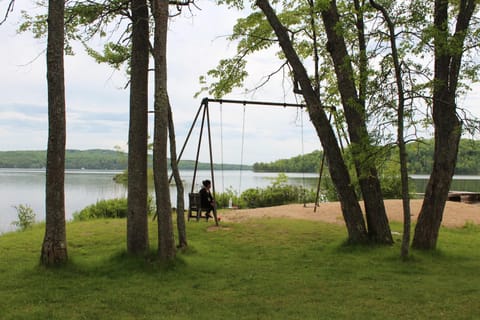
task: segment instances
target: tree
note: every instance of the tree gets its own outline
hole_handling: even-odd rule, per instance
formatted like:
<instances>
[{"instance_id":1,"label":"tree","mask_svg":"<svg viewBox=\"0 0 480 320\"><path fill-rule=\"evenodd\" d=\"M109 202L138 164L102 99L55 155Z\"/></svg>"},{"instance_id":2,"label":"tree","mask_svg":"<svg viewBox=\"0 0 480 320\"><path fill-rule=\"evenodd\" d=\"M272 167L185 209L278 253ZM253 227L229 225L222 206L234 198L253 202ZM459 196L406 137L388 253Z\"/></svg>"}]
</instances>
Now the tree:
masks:
<instances>
[{"instance_id":1,"label":"tree","mask_svg":"<svg viewBox=\"0 0 480 320\"><path fill-rule=\"evenodd\" d=\"M287 29L280 23L276 29L270 17L277 15L271 10L271 16L266 14L266 8L270 7L268 1L256 1L257 6L261 8L275 32L293 74L294 82L300 84L301 90L294 86L294 93L302 93L305 100L309 106L310 117L316 127L323 147L326 148L325 136L322 138L312 113L312 107L305 91L304 85L310 86L321 101L318 54L321 53L326 60L325 51L319 44L315 35L318 27L315 22L320 12L325 26L328 43L326 47L330 53L338 83L336 87L340 92L340 96L344 110L344 115L348 123L349 135L355 149L352 153L366 207L369 236L374 242L392 244L392 238L386 215L375 163L372 156L372 149L366 127L365 100L366 77L367 73L364 32L362 17L359 13L356 25L360 47L360 77L355 75L350 64L351 58L347 52L345 40L341 28L338 11L334 2L320 2L308 1L306 6L299 5L295 7L296 2L282 2L283 11L280 18L288 24L290 39L287 35L283 44L278 32ZM272 43L271 36L265 32L266 28L258 18L258 14L254 13L235 27L235 35L233 39L244 32L252 32L241 40L239 46L243 51L243 55L251 51L257 51L268 46L267 42ZM215 94L237 85L243 80L245 73L240 71L228 72L232 69L240 69L244 66L237 62L244 57L240 52L233 62L240 68L233 68L229 60L222 60L219 65L219 69L209 74L214 76L227 72L226 81L219 81L218 86L221 90L212 90ZM312 82L302 85L299 76L299 71L294 63L294 55L305 58L308 52L305 48L312 48L315 69ZM324 61L324 65L320 69L323 79L332 78L332 71L325 66L329 63ZM331 174L338 193L342 192L344 188L335 177ZM344 160L340 153L335 162L329 159L329 164L341 162L345 166ZM322 95L333 102L332 95L327 88ZM355 80L360 78L360 95L357 92ZM292 48L292 55L287 54L286 47L287 41ZM297 40L302 33L306 34L305 39ZM334 138L333 142L338 150L338 143ZM324 150L328 160L330 154ZM307 44L308 39L312 41L312 45ZM250 27L253 21L256 27ZM328 121L324 125L331 126ZM291 14L294 9L297 14ZM340 195L340 200L346 200ZM300 18L303 14L307 18ZM356 2L357 7L361 4Z\"/></svg>"},{"instance_id":2,"label":"tree","mask_svg":"<svg viewBox=\"0 0 480 320\"><path fill-rule=\"evenodd\" d=\"M148 194L147 185L147 160L148 138L148 70L149 48L149 20L148 7L145 0L131 0L132 20L132 44L130 62L130 109L128 167L128 204L127 227L127 251L132 254L143 254L149 248L148 236L147 198Z\"/></svg>"},{"instance_id":3,"label":"tree","mask_svg":"<svg viewBox=\"0 0 480 320\"><path fill-rule=\"evenodd\" d=\"M366 44L362 9L358 0L354 1L357 14L356 24L359 47L359 83L360 91L356 87L354 71L351 63L352 59L348 52L345 38L341 27L339 14L335 0L331 0L329 4L322 7L321 14L328 40L327 49L330 53L337 78L337 81L348 129L350 140L352 144L352 155L364 201L369 238L375 242L389 244L393 242L384 203L377 171L372 151L372 146L367 129L367 118L365 108L367 69Z\"/></svg>"},{"instance_id":4,"label":"tree","mask_svg":"<svg viewBox=\"0 0 480 320\"><path fill-rule=\"evenodd\" d=\"M395 25L386 8L374 0L370 0L370 4L376 9L381 12L387 26L391 52L394 67L395 79L397 90L397 143L399 151L400 168L403 212L404 220L404 224L401 251L401 256L404 260L408 257L410 242L411 217L408 175L408 157L406 149L405 134L405 95L399 54L397 46L396 34L395 29Z\"/></svg>"},{"instance_id":5,"label":"tree","mask_svg":"<svg viewBox=\"0 0 480 320\"><path fill-rule=\"evenodd\" d=\"M147 192L147 139L148 85L149 21L148 8L145 0L120 0L99 3L90 1L84 2L76 2L67 8L66 40L68 51L72 52L68 42L72 40L80 40L86 47L88 53L100 63L108 63L117 70L123 65L128 65L127 72L130 76L130 126L129 130L128 187L127 251L134 254L142 254L148 247ZM177 206L178 215L177 224L179 232L179 247L187 246L184 214L183 193L183 189L176 161L174 132L171 108L168 102L169 123L170 131L172 168L176 181L178 193ZM105 44L103 53L98 52L87 46L87 42L95 36L112 38L108 25L115 24L114 30L122 30L124 18L132 20L126 29L120 33L120 38L115 42L109 42ZM46 21L46 17L42 15L30 17L27 12L22 12L25 20L20 27L20 31L31 30L37 38L43 36L43 25ZM161 6L175 5L180 12L182 7L192 5L194 0L171 0L162 2ZM161 127L158 135L162 137L161 133L165 125L166 117L164 113L159 121ZM171 209L171 203L162 202L162 205ZM161 143L167 145L167 139L160 138ZM162 72L166 73L166 66L161 64ZM157 151L164 147L157 143ZM168 184L162 183L162 188L168 188ZM163 103L160 103L162 112L164 111Z\"/></svg>"},{"instance_id":6,"label":"tree","mask_svg":"<svg viewBox=\"0 0 480 320\"><path fill-rule=\"evenodd\" d=\"M457 65L454 58L452 63L445 63L443 71L451 67L460 74L460 84L450 76L442 80L435 74L435 80L431 79L432 72L429 62L431 44L430 39L442 34L431 28L432 7L429 1L417 0L405 1L370 1L370 7L364 0L344 1L274 1L279 13L275 14L281 22L280 29L286 32L295 52L305 66L314 66L309 75L315 93L319 96L323 106L337 106L341 102L343 109L331 111L336 122L343 117L348 125L351 157L366 205L367 224L371 238L379 242L389 242L391 238L388 222L384 214L376 170L384 154L388 154L392 145L398 145L402 165L400 170L404 185L405 229L404 242L408 244L408 220L407 149L406 142L417 136L418 129L424 129L431 124L429 109L424 109L435 99L440 106L439 100L448 101L449 87L437 88L437 97L429 91L438 83L453 81L454 86L462 88L456 93L463 93L469 88L463 80L477 81L480 67L472 55L468 55L469 60L463 66ZM229 92L234 87L241 86L247 75L245 68L245 56L269 47L278 40L278 30L274 28L277 37L269 31L258 12L254 12L246 18L238 20L229 39L238 40L237 55L232 59L222 59L217 68L208 72L208 76L220 80L205 88L218 97ZM478 29L445 37L436 44L443 44L443 52L461 52L478 48ZM303 86L299 91L300 80L281 40L282 52L279 57L288 59L288 65L284 61L277 71L289 66L293 77L293 88L295 93L302 93L308 105ZM449 13L453 14L469 6L466 1L451 2ZM218 3L225 3L242 8L245 1L217 0ZM323 22L323 32L315 22L320 15ZM439 106L432 116L437 129L438 113ZM451 29L454 24L446 20L444 28ZM269 1L254 1L258 5L269 5ZM476 121L461 119L471 127ZM337 125L339 144L343 133ZM450 140L443 139L443 147L450 146ZM467 36L467 46L462 42L461 35ZM435 185L444 181L446 177L437 178ZM387 32L379 28L385 21ZM346 153L343 157L348 165L349 161ZM446 155L442 150L436 156ZM452 118L448 125L456 123ZM275 71L267 76L270 80ZM450 131L446 125L443 131ZM355 182L353 174L350 179Z\"/></svg>"},{"instance_id":7,"label":"tree","mask_svg":"<svg viewBox=\"0 0 480 320\"><path fill-rule=\"evenodd\" d=\"M176 143L172 109L169 103L168 109L169 121L168 129L170 144L170 154L172 173L174 177L176 188L177 186L177 204L176 208L177 216L178 246L179 248L183 249L188 246L186 230L185 214L184 193L184 188L183 183L180 176L178 163L177 160Z\"/></svg>"},{"instance_id":8,"label":"tree","mask_svg":"<svg viewBox=\"0 0 480 320\"><path fill-rule=\"evenodd\" d=\"M462 123L458 117L456 99L463 54L465 50L465 41L476 5L477 0L463 0L450 2L446 0L435 0L434 5L433 40L434 51L433 108L432 113L435 131L434 138L435 142L433 167L425 193L424 199L415 230L412 246L418 249L435 249L449 189L454 172L460 139L462 132ZM452 34L450 34L449 27L451 23L449 16L449 10L457 11L455 27Z\"/></svg>"},{"instance_id":9,"label":"tree","mask_svg":"<svg viewBox=\"0 0 480 320\"><path fill-rule=\"evenodd\" d=\"M194 1L190 0L180 1L152 0L151 4L154 21L154 42L153 53L155 64L155 104L154 165L154 175L158 223L158 253L161 260L165 261L172 260L175 256L174 237L169 188L168 166L167 161L167 142L170 138L170 154L172 171L177 189L177 226L179 242L178 248L187 248L187 241L184 208L184 189L179 172L177 160L175 134L172 109L169 99L167 85L167 37L169 14L169 5L175 5L180 13L182 6L188 6Z\"/></svg>"},{"instance_id":10,"label":"tree","mask_svg":"<svg viewBox=\"0 0 480 320\"><path fill-rule=\"evenodd\" d=\"M329 165L331 176L339 194L343 215L347 226L349 242L354 243L366 242L367 234L361 210L351 183L349 174L342 157L335 135L329 122L320 98L315 92L305 69L294 49L291 42L286 29L281 23L267 0L257 0L256 5L262 10L275 33L285 56L293 70L295 78L300 85L303 96L307 104L310 117L320 139Z\"/></svg>"},{"instance_id":11,"label":"tree","mask_svg":"<svg viewBox=\"0 0 480 320\"><path fill-rule=\"evenodd\" d=\"M73 54L70 41L80 40L87 48L87 52L99 62L108 63L117 69L129 60L130 88L130 110L128 168L128 204L127 227L127 252L134 254L143 254L148 248L147 191L147 172L148 78L149 36L149 20L148 7L145 0L121 0L97 3L91 1L70 3L65 9L65 53ZM87 41L96 36L112 36L108 28L113 23L117 25L112 30L117 30L123 26L122 22L126 17L132 21L127 27L126 31L121 33L120 39L116 43L112 42L105 44L103 55L93 50L87 46ZM28 12L22 12L24 20L19 29L21 31L31 30L36 38L44 36L44 25L47 20L45 15L30 17ZM44 4L39 2L40 7Z\"/></svg>"},{"instance_id":12,"label":"tree","mask_svg":"<svg viewBox=\"0 0 480 320\"><path fill-rule=\"evenodd\" d=\"M167 147L169 120L171 115L167 87L167 61L166 56L167 52L168 10L168 0L152 0L151 5L155 24L154 33L154 45L153 52L155 64L155 100L154 104L155 118L153 158L153 164L157 210L158 232L158 253L161 260L165 261L172 260L175 256L175 245L171 210L167 157Z\"/></svg>"},{"instance_id":13,"label":"tree","mask_svg":"<svg viewBox=\"0 0 480 320\"><path fill-rule=\"evenodd\" d=\"M159 226L163 231L159 233L159 250L171 247L169 243L173 237L173 232L171 228L171 217L167 216L166 212L171 212L171 206L168 194L168 180L165 180L167 167L163 165L167 158L166 153L167 139L165 135L166 125L169 127L172 168L176 181L178 198L177 203L177 210L178 214L177 225L179 232L179 247L187 246L185 221L184 216L183 189L176 161L176 153L172 113L166 85L166 36L169 5L175 5L180 12L182 6L189 6L193 0L177 1L161 1L152 1L152 10L155 28L154 34L155 42L154 46L150 46L155 62L155 98L154 107L155 111L154 156L154 172L157 197L157 214ZM85 16L83 20L93 25L90 33L99 31L102 35L102 23L110 23L109 15L114 14L126 15L123 1L116 3L99 5L95 4L78 5L78 10L73 11ZM140 46L135 47L133 40L131 50L127 50L120 39L117 43L106 43L103 54L90 49L87 51L99 62L106 62L116 68L125 63L129 58L133 61L135 55L140 55L135 52ZM137 192L141 193L146 197L147 191L145 182L129 170L128 173L129 189L135 185L138 187ZM137 137L142 145L138 150L142 155L141 159L133 155L129 159L129 169L132 165L131 160L137 167L139 162L143 166L144 136L146 132L146 125L139 125L142 129ZM130 66L131 82L131 92L136 91L134 82L141 78L141 86L145 87L143 99L146 99L147 90L144 83L145 79L145 67L143 62L142 72L143 76L133 77L133 62ZM146 217L141 216L141 221L131 223L141 225L140 229L144 239L148 239ZM143 211L144 200L132 195L132 202L129 201L129 206L139 206L139 212ZM137 109L132 107L132 103L136 101L146 108L146 101L141 102L137 99L131 97L131 110ZM138 113L137 119L141 118L145 120L146 110ZM141 50L144 55L146 43L142 41ZM137 130L130 128L130 135L137 135ZM158 214L161 210L166 221L161 220ZM146 21L145 13L142 13L142 21ZM143 24L142 33L148 38L144 31L145 27ZM95 19L91 16L92 11L96 14ZM165 112L168 107L168 122ZM136 25L132 14L132 25ZM140 170L143 175L144 170L142 166ZM134 121L131 116L131 127ZM173 257L175 253L166 255ZM132 29L132 39L135 38ZM93 20L100 20L94 24ZM139 181L130 183L134 179ZM139 241L143 241L138 235Z\"/></svg>"},{"instance_id":14,"label":"tree","mask_svg":"<svg viewBox=\"0 0 480 320\"><path fill-rule=\"evenodd\" d=\"M48 13L47 68L48 103L48 119L49 127L47 153L46 176L46 216L45 233L41 253L41 264L45 266L56 266L64 263L68 260L66 235L65 214L64 178L65 160L66 126L65 113L64 57L64 18L65 4L63 0L49 0Z\"/></svg>"}]
</instances>

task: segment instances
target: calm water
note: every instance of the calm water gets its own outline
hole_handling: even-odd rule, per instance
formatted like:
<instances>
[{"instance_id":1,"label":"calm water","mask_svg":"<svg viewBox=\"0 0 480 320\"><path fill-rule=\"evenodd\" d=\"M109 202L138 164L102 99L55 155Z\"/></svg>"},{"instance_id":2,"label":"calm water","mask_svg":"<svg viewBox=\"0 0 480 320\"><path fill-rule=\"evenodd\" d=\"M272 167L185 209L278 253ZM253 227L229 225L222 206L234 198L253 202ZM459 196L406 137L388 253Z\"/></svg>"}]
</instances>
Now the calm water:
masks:
<instances>
[{"instance_id":1,"label":"calm water","mask_svg":"<svg viewBox=\"0 0 480 320\"><path fill-rule=\"evenodd\" d=\"M458 175L453 178L450 190L455 191L461 191L480 192L480 176L474 176ZM429 175L412 175L411 177L415 186L417 193L424 193L428 181Z\"/></svg>"},{"instance_id":2,"label":"calm water","mask_svg":"<svg viewBox=\"0 0 480 320\"><path fill-rule=\"evenodd\" d=\"M15 230L11 223L18 218L14 206L25 204L31 206L36 213L38 222L44 220L45 214L45 170L11 169L0 169L0 233ZM113 177L120 172L114 171L68 170L65 177L66 213L67 219L71 219L73 213L100 200L122 197L126 197L127 191L125 187L113 181ZM215 182L216 192L224 192L229 189L237 192L256 187L263 188L271 184L277 177L279 173L255 173L251 171L217 171L215 175ZM453 181L451 190L480 192L480 176L456 176ZM316 188L317 174L288 173L289 184L303 185L307 188ZM415 184L417 193L423 193L429 176L416 175L412 177ZM193 171L182 171L181 176L184 182L185 196L191 191ZM196 178L194 190L199 190L202 179L210 179L210 171L199 171ZM170 189L172 203L176 204L176 188L172 185Z\"/></svg>"},{"instance_id":3,"label":"calm water","mask_svg":"<svg viewBox=\"0 0 480 320\"><path fill-rule=\"evenodd\" d=\"M23 204L29 205L35 211L38 221L44 220L45 214L45 170L15 169L0 169L0 233L15 230L11 223L17 219L16 206ZM65 176L65 202L67 219L71 219L74 212L78 211L91 204L95 203L99 200L122 197L126 197L127 191L125 187L113 181L113 177L120 172L114 171L68 170ZM215 173L215 184L216 192L223 192L230 188L236 192L251 188L269 186L276 177L278 173L254 173L250 171L221 171ZM314 188L317 174L288 174L290 184L303 184L305 180L305 187ZM181 174L186 194L191 191L193 171L182 171ZM197 175L194 190L199 190L202 179L210 179L210 171L199 171ZM172 202L176 203L176 188L172 185L170 189Z\"/></svg>"}]
</instances>

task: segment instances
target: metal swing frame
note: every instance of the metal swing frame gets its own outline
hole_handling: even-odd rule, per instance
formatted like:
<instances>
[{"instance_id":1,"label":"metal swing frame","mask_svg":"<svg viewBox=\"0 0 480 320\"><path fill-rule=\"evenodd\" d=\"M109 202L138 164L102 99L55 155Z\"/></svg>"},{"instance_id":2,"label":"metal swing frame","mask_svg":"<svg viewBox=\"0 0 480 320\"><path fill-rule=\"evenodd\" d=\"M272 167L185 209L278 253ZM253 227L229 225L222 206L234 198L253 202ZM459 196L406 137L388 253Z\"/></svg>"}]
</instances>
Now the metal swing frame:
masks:
<instances>
[{"instance_id":1,"label":"metal swing frame","mask_svg":"<svg viewBox=\"0 0 480 320\"><path fill-rule=\"evenodd\" d=\"M213 196L215 197L215 179L213 161L212 144L210 120L209 108L209 103L229 104L252 105L262 106L291 107L303 109L307 105L294 103L283 103L263 101L236 100L228 99L212 99L207 97L202 99L201 103L198 109L193 122L188 132L186 139L177 158L177 163L180 161L187 144L190 138L197 121L201 113L202 115L199 138L197 145L197 147L194 170L191 189L189 195L189 200L194 199L198 199L194 191L195 183L198 167L198 163L201 147L204 127L206 121L207 127L209 152L210 170ZM201 217L202 208L198 208L198 201L195 200L193 204L189 203L189 209L188 218L192 217L196 217L198 221ZM320 180L317 187L317 196L315 204L315 210L317 208L320 183ZM215 223L218 227L218 218L215 210L213 211ZM196 216L192 216L192 206L194 211L198 210ZM320 175L323 169L324 159L322 159ZM170 175L170 182L172 178Z\"/></svg>"}]
</instances>

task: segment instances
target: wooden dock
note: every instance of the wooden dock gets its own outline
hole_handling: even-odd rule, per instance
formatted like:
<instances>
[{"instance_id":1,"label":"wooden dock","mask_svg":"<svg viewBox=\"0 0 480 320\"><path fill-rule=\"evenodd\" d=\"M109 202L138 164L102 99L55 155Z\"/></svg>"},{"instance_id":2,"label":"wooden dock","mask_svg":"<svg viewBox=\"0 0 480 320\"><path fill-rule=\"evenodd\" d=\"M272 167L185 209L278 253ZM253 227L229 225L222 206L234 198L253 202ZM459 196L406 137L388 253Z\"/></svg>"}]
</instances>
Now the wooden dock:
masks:
<instances>
[{"instance_id":1,"label":"wooden dock","mask_svg":"<svg viewBox=\"0 0 480 320\"><path fill-rule=\"evenodd\" d=\"M468 203L475 203L480 202L480 192L457 191L456 191L450 191L448 194L448 201L452 201Z\"/></svg>"}]
</instances>

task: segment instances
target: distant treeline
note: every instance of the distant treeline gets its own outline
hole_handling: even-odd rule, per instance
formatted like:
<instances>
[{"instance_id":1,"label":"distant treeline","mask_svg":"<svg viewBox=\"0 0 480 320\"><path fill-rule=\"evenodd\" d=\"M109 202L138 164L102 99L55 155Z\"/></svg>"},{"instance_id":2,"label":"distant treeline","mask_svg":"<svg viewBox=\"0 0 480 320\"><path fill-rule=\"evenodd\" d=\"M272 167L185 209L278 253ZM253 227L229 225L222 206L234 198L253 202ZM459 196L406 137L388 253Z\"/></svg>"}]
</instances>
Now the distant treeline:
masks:
<instances>
[{"instance_id":1,"label":"distant treeline","mask_svg":"<svg viewBox=\"0 0 480 320\"><path fill-rule=\"evenodd\" d=\"M268 163L256 163L252 166L254 171L263 172L318 172L320 167L323 151L315 151L311 153L287 159L282 159ZM433 140L424 140L411 143L407 145L408 159L409 174L428 174L431 172L433 161L434 145ZM455 174L462 175L480 175L480 141L468 139L461 139ZM395 149L390 149L383 154L387 154L385 158L389 159L393 162L398 163L398 151Z\"/></svg>"},{"instance_id":2,"label":"distant treeline","mask_svg":"<svg viewBox=\"0 0 480 320\"><path fill-rule=\"evenodd\" d=\"M262 162L253 164L253 171L260 172L318 172L323 152L318 150L308 154L296 156L288 159L282 159L267 163Z\"/></svg>"},{"instance_id":3,"label":"distant treeline","mask_svg":"<svg viewBox=\"0 0 480 320\"><path fill-rule=\"evenodd\" d=\"M90 150L66 150L66 169L80 169L103 170L123 170L127 169L128 157L127 153L118 151L99 149L94 149ZM46 151L0 151L0 168L46 168ZM252 166L244 165L243 166L232 164L214 164L214 169L237 170L241 168L245 170L251 170ZM194 160L181 160L178 167L183 170L193 169L195 164ZM204 163L198 162L198 170L210 169L209 163ZM150 166L152 162L152 158L150 155L149 160Z\"/></svg>"},{"instance_id":4,"label":"distant treeline","mask_svg":"<svg viewBox=\"0 0 480 320\"><path fill-rule=\"evenodd\" d=\"M108 150L95 149L86 151L76 150L66 150L66 169L98 169L123 170L127 167L127 156L125 153L116 151ZM5 168L46 168L46 151L0 151L0 167Z\"/></svg>"},{"instance_id":5,"label":"distant treeline","mask_svg":"<svg viewBox=\"0 0 480 320\"><path fill-rule=\"evenodd\" d=\"M90 150L66 150L66 169L122 170L127 169L127 154L120 151L97 149ZM214 169L235 170L243 169L259 172L319 172L323 151L314 151L314 152L286 159L282 159L267 163L256 163L252 166L248 165L224 164L214 164ZM433 140L424 140L411 143L407 145L409 161L409 174L427 174L431 171L433 160ZM0 168L46 168L46 151L0 151ZM480 175L480 140L461 139L455 174L474 175ZM194 160L182 160L179 165L179 169L186 170L193 169L195 164ZM386 158L390 158L392 162L397 162L398 152L394 149L390 149ZM198 163L198 169L203 170L211 168L208 163ZM150 164L153 159L149 157Z\"/></svg>"}]
</instances>

